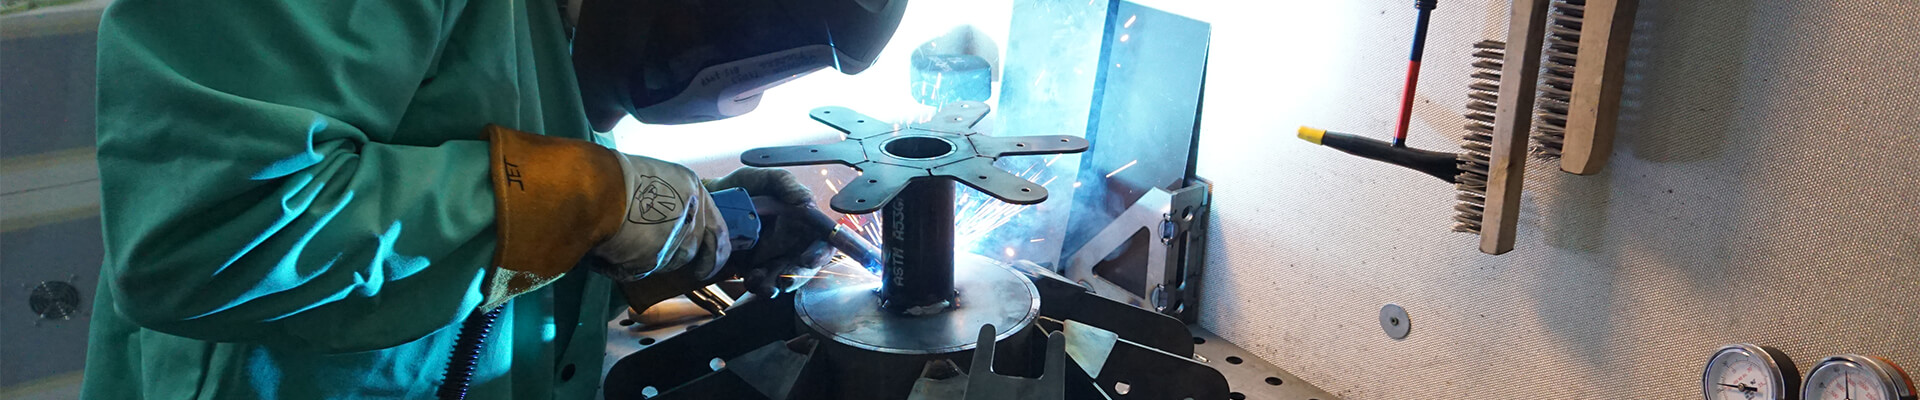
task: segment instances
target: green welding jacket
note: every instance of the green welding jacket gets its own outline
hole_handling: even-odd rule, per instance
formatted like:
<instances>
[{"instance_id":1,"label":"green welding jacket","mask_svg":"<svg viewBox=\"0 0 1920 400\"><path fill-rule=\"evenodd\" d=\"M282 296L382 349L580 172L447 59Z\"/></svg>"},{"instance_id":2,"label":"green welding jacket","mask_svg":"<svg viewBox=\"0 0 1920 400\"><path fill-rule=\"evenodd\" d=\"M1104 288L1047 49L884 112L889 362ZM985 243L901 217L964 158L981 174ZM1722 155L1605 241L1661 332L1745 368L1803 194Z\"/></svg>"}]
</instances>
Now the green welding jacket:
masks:
<instances>
[{"instance_id":1,"label":"green welding jacket","mask_svg":"<svg viewBox=\"0 0 1920 400\"><path fill-rule=\"evenodd\" d=\"M82 397L89 399L267 399L430 398L441 381L462 323L482 301L479 283L496 250L495 212L483 126L490 123L530 132L593 140L581 102L560 14L553 1L475 0L118 0L105 12L99 33L97 137L106 255L94 310ZM561 280L508 302L480 356L469 399L592 399L600 386L607 322L620 299L611 281L578 268Z\"/></svg>"}]
</instances>

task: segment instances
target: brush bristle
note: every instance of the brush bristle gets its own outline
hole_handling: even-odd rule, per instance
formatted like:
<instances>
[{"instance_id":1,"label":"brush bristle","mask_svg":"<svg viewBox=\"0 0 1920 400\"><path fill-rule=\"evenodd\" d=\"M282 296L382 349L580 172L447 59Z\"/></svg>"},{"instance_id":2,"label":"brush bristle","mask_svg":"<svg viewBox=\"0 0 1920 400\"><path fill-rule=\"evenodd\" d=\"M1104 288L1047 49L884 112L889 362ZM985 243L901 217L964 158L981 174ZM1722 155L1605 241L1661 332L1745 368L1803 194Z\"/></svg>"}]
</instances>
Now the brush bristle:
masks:
<instances>
[{"instance_id":1,"label":"brush bristle","mask_svg":"<svg viewBox=\"0 0 1920 400\"><path fill-rule=\"evenodd\" d=\"M1543 50L1542 71L1537 95L1534 131L1531 135L1530 154L1537 158L1554 159L1560 156L1565 141L1567 121L1572 94L1574 75L1584 11L1585 0L1554 0L1547 27L1546 46Z\"/></svg>"},{"instance_id":2,"label":"brush bristle","mask_svg":"<svg viewBox=\"0 0 1920 400\"><path fill-rule=\"evenodd\" d=\"M1490 166L1495 113L1497 107L1500 75L1503 62L1505 45L1502 41L1486 40L1475 44L1472 81L1469 85L1468 122L1461 146L1463 152L1457 156L1457 165L1461 171L1455 178L1458 203L1455 207L1453 231L1477 234L1481 231Z\"/></svg>"}]
</instances>

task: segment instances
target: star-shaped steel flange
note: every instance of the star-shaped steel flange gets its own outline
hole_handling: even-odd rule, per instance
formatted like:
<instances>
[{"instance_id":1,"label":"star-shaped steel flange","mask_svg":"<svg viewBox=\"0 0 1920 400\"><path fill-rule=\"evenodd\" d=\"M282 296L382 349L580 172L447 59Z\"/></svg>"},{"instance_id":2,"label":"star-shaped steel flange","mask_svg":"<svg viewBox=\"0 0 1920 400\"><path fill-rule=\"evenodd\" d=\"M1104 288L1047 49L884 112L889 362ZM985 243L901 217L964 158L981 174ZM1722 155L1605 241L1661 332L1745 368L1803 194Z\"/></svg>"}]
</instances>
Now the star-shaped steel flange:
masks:
<instances>
[{"instance_id":1,"label":"star-shaped steel flange","mask_svg":"<svg viewBox=\"0 0 1920 400\"><path fill-rule=\"evenodd\" d=\"M992 162L1004 156L1073 153L1085 151L1090 143L1083 138L1064 135L997 137L980 134L971 128L989 112L987 104L969 101L952 103L939 109L931 120L902 126L886 123L843 107L821 107L811 111L812 118L846 133L846 140L828 144L758 148L743 153L741 159L746 165L766 167L829 164L842 164L862 170L862 174L844 187L831 201L831 208L841 213L860 214L877 211L911 182L926 179L954 179L1008 203L1035 204L1045 200L1049 194L1044 187L998 168Z\"/></svg>"}]
</instances>

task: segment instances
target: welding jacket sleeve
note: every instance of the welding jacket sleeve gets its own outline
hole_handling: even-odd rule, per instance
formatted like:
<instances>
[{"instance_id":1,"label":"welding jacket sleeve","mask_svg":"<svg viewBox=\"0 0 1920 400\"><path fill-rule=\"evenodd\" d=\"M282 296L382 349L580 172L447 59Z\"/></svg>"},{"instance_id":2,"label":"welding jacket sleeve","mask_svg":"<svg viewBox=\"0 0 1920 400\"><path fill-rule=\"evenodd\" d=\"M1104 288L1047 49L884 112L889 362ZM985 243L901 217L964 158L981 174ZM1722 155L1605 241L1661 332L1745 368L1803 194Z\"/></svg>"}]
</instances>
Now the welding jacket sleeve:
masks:
<instances>
[{"instance_id":1,"label":"welding jacket sleeve","mask_svg":"<svg viewBox=\"0 0 1920 400\"><path fill-rule=\"evenodd\" d=\"M450 48L444 39L459 11L442 8L452 2L392 0L267 1L247 0L119 0L105 13L99 36L98 146L106 253L102 280L117 300L117 311L146 329L204 341L254 343L318 352L349 352L397 346L449 326L487 300L482 287L496 250L495 210L485 123L540 125L538 97L523 94L534 72L514 69L514 59L484 60L476 43ZM437 62L499 63L491 78L430 85ZM416 101L429 91L473 91L462 107ZM501 46L527 45L508 24L480 27L504 31Z\"/></svg>"}]
</instances>

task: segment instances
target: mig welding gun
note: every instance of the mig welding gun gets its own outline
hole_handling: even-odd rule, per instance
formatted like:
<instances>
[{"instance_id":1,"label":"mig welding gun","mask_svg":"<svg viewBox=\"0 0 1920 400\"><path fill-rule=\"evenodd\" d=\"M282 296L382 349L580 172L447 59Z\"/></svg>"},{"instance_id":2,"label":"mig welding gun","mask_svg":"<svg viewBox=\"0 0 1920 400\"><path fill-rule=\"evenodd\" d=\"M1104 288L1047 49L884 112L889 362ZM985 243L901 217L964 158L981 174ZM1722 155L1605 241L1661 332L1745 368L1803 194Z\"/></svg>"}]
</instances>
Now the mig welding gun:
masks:
<instances>
[{"instance_id":1,"label":"mig welding gun","mask_svg":"<svg viewBox=\"0 0 1920 400\"><path fill-rule=\"evenodd\" d=\"M711 197L727 225L729 242L736 253L753 249L758 243L764 227L773 227L773 222L782 219L798 221L805 230L821 233L826 245L841 252L864 267L871 268L879 263L881 254L878 247L850 229L838 224L830 217L816 207L788 205L770 197L753 196L742 189L735 188L712 192ZM672 275L642 280L625 288L633 314L638 315L653 305L683 294L673 288L700 287L684 294L696 305L716 316L725 316L725 310L732 305L732 298L711 286L687 281L693 278ZM775 291L789 290L803 280L783 276L772 277Z\"/></svg>"}]
</instances>

